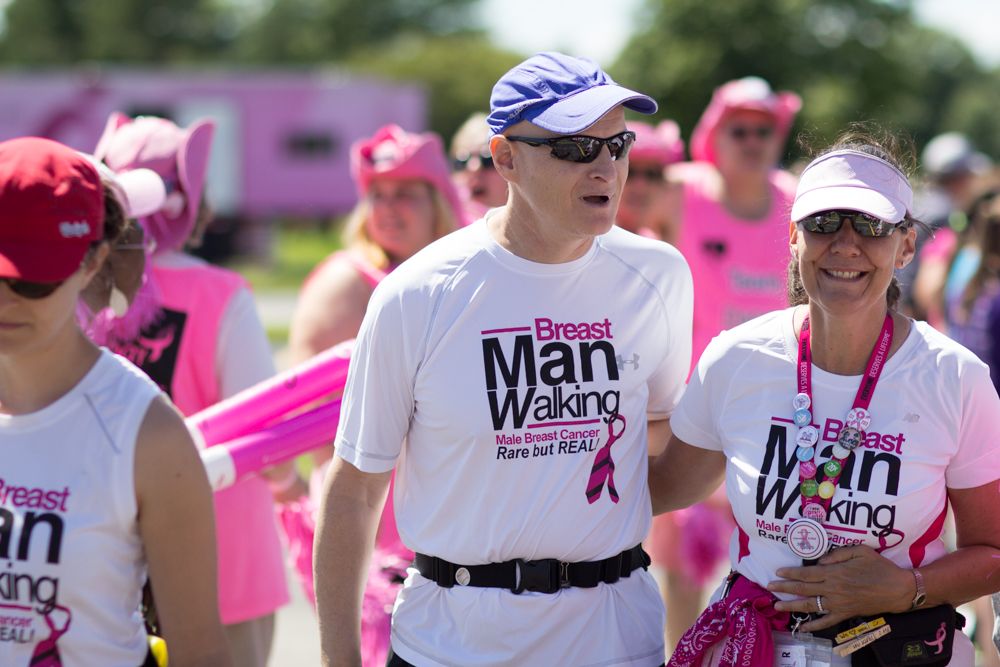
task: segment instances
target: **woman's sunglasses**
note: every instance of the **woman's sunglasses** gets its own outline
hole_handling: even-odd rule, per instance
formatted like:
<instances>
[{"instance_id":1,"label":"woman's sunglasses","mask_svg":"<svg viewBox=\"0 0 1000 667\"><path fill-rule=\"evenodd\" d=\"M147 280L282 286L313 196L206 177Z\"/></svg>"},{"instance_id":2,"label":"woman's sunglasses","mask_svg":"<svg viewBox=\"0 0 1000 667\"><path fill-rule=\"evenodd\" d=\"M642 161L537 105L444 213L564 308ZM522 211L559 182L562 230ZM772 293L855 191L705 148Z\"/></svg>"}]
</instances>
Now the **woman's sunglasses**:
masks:
<instances>
[{"instance_id":1,"label":"woman's sunglasses","mask_svg":"<svg viewBox=\"0 0 1000 667\"><path fill-rule=\"evenodd\" d=\"M511 141L523 142L535 147L543 145L550 147L552 157L561 160L579 163L590 163L596 160L603 146L607 145L614 161L627 156L635 140L635 133L631 131L626 131L605 139L581 135L560 137L548 139L525 137L506 137Z\"/></svg>"},{"instance_id":2,"label":"woman's sunglasses","mask_svg":"<svg viewBox=\"0 0 1000 667\"><path fill-rule=\"evenodd\" d=\"M876 217L861 212L851 211L828 210L819 212L797 222L807 231L822 234L832 234L840 230L844 220L850 221L858 235L866 237L889 237L899 225L886 222Z\"/></svg>"},{"instance_id":3,"label":"woman's sunglasses","mask_svg":"<svg viewBox=\"0 0 1000 667\"><path fill-rule=\"evenodd\" d=\"M7 284L10 289L17 295L23 298L34 300L45 298L51 295L62 285L64 281L52 282L31 282L10 278L0 278L0 284Z\"/></svg>"}]
</instances>

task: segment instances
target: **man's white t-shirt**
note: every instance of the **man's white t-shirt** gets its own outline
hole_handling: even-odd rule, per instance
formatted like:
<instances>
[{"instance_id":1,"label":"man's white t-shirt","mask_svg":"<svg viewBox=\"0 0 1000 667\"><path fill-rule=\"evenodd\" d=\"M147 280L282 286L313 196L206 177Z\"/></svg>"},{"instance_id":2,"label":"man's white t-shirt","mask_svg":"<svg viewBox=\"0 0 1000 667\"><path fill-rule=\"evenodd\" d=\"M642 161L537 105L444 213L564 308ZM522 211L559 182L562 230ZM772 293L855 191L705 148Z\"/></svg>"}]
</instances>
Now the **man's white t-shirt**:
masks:
<instances>
[{"instance_id":1,"label":"man's white t-shirt","mask_svg":"<svg viewBox=\"0 0 1000 667\"><path fill-rule=\"evenodd\" d=\"M412 550L464 565L553 558L570 563L609 558L642 542L651 521L647 476L646 420L668 419L682 394L690 357L692 288L688 266L675 248L616 229L597 238L583 258L563 264L538 264L516 256L496 244L483 220L433 243L394 271L375 291L354 350L336 443L337 454L366 473L397 469L394 498L397 526L404 544ZM414 665L615 665L656 666L664 662L664 609L654 580L641 568L612 585L516 595L504 588L439 587L412 569L393 611L392 649ZM617 439L610 448L619 503L611 500L607 483L592 504L586 494L596 454L609 438L609 416Z\"/></svg>"},{"instance_id":2,"label":"man's white t-shirt","mask_svg":"<svg viewBox=\"0 0 1000 667\"><path fill-rule=\"evenodd\" d=\"M825 525L834 545L866 544L908 570L933 561L947 553L942 538L948 489L972 488L1000 479L1000 402L985 365L970 352L922 322L911 322L911 333L893 356L886 362L869 407L872 421L863 443L846 462ZM738 524L729 548L734 569L762 586L778 578L774 572L781 567L802 565L786 544L786 525L800 515L799 476L792 402L796 392L797 337L793 327L793 308L763 316L717 336L706 350L670 423L676 437L689 444L726 453L726 489ZM828 460L863 376L838 376L812 366L813 423L821 426L815 461L819 467ZM778 593L787 600L796 596Z\"/></svg>"}]
</instances>

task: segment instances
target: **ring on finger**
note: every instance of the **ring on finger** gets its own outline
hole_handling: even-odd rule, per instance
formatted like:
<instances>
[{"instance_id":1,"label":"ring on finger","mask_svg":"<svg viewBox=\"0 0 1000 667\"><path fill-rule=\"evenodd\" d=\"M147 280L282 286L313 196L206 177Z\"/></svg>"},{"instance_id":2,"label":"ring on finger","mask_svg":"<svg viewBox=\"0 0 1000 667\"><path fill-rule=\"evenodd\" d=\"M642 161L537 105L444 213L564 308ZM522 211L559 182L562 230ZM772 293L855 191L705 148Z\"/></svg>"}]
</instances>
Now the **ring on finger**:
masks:
<instances>
[{"instance_id":1,"label":"ring on finger","mask_svg":"<svg viewBox=\"0 0 1000 667\"><path fill-rule=\"evenodd\" d=\"M822 614L827 612L826 611L828 610L825 610L822 604L821 597L820 595L816 595L816 600L818 608L818 613Z\"/></svg>"}]
</instances>

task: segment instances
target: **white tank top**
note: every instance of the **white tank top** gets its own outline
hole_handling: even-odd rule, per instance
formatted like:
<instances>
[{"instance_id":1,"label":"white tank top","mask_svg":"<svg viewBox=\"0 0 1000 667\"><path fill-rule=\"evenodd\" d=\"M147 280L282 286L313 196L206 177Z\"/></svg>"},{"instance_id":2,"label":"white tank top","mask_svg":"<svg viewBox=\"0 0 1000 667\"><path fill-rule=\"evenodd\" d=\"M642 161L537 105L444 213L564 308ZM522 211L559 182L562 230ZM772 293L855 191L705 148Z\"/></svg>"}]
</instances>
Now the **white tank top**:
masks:
<instances>
[{"instance_id":1,"label":"white tank top","mask_svg":"<svg viewBox=\"0 0 1000 667\"><path fill-rule=\"evenodd\" d=\"M104 350L95 365L71 391L41 411L19 416L0 415L0 665L44 667L138 667L147 655L147 638L140 611L141 590L146 578L146 562L138 530L134 480L134 459L137 434L150 403L160 392L156 385L125 359Z\"/></svg>"}]
</instances>

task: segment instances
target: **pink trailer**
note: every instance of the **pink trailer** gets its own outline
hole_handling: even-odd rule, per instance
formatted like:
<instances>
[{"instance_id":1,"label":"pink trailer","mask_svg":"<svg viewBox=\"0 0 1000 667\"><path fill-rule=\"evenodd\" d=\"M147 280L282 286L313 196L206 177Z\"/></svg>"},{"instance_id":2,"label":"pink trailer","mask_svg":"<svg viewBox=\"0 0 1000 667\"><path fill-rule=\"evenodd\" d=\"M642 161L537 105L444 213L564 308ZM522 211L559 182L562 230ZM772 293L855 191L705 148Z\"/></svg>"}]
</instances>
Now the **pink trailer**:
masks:
<instances>
[{"instance_id":1,"label":"pink trailer","mask_svg":"<svg viewBox=\"0 0 1000 667\"><path fill-rule=\"evenodd\" d=\"M356 193L349 175L348 148L353 141L392 121L410 131L424 131L427 124L426 93L417 85L356 78L337 68L241 70L205 69L179 70L93 67L70 70L8 70L0 73L0 140L23 136L44 136L84 151L93 150L111 111L167 116L182 126L203 115L216 118L218 125L208 179L209 197L220 215L265 218L277 215L327 216L344 212L356 203Z\"/></svg>"}]
</instances>

